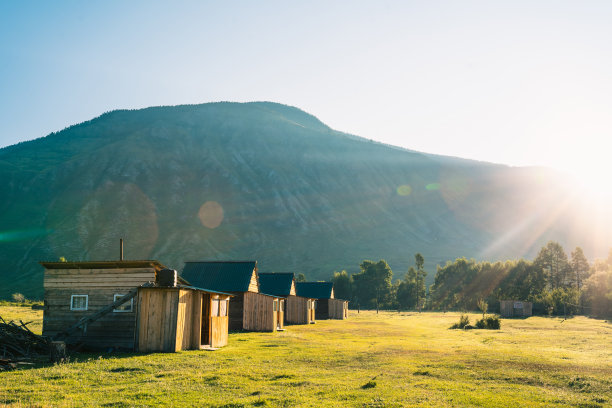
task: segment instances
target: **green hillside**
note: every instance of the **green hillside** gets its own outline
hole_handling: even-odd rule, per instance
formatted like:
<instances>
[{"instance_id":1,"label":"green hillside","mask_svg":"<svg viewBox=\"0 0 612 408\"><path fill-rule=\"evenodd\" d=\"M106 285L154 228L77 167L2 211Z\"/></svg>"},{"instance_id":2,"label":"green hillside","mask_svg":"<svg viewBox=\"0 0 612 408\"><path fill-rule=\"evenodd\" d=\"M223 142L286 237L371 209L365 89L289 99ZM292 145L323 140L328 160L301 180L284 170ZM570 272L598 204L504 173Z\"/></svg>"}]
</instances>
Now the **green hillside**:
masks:
<instances>
[{"instance_id":1,"label":"green hillside","mask_svg":"<svg viewBox=\"0 0 612 408\"><path fill-rule=\"evenodd\" d=\"M42 295L42 270L38 260L97 260L118 259L118 238L124 238L126 259L156 259L180 271L185 260L222 259L258 259L260 270L304 272L311 279L327 279L335 269L356 270L362 258L387 259L397 276L403 275L418 250L425 255L432 279L435 264L460 256L491 259L531 255L550 238L571 245L583 245L587 254L606 253L610 240L593 240L593 230L585 220L591 213L579 206L562 179L548 170L509 167L420 153L385 145L332 130L311 115L290 106L263 103L217 103L111 112L43 138L0 149L0 299L18 291L35 298Z\"/></svg>"}]
</instances>

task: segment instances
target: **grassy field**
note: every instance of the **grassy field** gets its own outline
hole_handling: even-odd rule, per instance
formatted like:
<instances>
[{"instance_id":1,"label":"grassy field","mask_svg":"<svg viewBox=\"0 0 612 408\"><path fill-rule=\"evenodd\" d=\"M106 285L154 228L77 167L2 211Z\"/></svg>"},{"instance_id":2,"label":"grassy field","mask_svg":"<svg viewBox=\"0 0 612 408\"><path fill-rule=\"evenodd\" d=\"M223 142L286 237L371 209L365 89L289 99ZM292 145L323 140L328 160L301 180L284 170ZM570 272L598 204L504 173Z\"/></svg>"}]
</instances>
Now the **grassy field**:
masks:
<instances>
[{"instance_id":1,"label":"grassy field","mask_svg":"<svg viewBox=\"0 0 612 408\"><path fill-rule=\"evenodd\" d=\"M215 352L195 351L166 354L90 354L73 357L69 364L31 368L0 374L0 405L19 406L105 406L120 407L143 406L277 407L452 407L456 406L503 407L549 407L553 406L612 407L612 323L581 317L569 319L534 317L522 320L502 320L501 331L467 331L447 329L460 318L457 313L389 313L362 312L345 321L321 321L309 326L288 326L286 331L278 333L231 333L229 346ZM5 306L0 308L0 316L31 320L33 311ZM470 315L472 322L479 315Z\"/></svg>"}]
</instances>

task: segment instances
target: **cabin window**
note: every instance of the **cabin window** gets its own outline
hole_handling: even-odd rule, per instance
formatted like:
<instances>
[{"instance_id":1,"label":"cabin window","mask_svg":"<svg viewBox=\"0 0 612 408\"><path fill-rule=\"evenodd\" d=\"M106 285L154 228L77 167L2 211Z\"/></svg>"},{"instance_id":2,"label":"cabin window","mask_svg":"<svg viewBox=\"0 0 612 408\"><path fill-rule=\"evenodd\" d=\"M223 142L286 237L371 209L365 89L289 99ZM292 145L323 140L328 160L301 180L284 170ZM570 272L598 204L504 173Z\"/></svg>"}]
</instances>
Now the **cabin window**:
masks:
<instances>
[{"instance_id":1,"label":"cabin window","mask_svg":"<svg viewBox=\"0 0 612 408\"><path fill-rule=\"evenodd\" d=\"M211 316L219 316L220 305L219 304L219 299L213 299L212 301Z\"/></svg>"},{"instance_id":2,"label":"cabin window","mask_svg":"<svg viewBox=\"0 0 612 408\"><path fill-rule=\"evenodd\" d=\"M113 310L113 312L132 312L133 310L133 298L128 301L127 301ZM114 302L126 295L124 294L114 294L113 302Z\"/></svg>"},{"instance_id":3,"label":"cabin window","mask_svg":"<svg viewBox=\"0 0 612 408\"><path fill-rule=\"evenodd\" d=\"M226 300L219 300L219 316L227 316L228 314L228 301Z\"/></svg>"},{"instance_id":4,"label":"cabin window","mask_svg":"<svg viewBox=\"0 0 612 408\"><path fill-rule=\"evenodd\" d=\"M275 299L273 302L273 311L276 312L278 311L278 301Z\"/></svg>"},{"instance_id":5,"label":"cabin window","mask_svg":"<svg viewBox=\"0 0 612 408\"><path fill-rule=\"evenodd\" d=\"M70 310L75 311L87 311L88 309L88 295L72 295L71 298Z\"/></svg>"},{"instance_id":6,"label":"cabin window","mask_svg":"<svg viewBox=\"0 0 612 408\"><path fill-rule=\"evenodd\" d=\"M279 310L280 312L284 312L284 300L280 300L279 303Z\"/></svg>"}]
</instances>

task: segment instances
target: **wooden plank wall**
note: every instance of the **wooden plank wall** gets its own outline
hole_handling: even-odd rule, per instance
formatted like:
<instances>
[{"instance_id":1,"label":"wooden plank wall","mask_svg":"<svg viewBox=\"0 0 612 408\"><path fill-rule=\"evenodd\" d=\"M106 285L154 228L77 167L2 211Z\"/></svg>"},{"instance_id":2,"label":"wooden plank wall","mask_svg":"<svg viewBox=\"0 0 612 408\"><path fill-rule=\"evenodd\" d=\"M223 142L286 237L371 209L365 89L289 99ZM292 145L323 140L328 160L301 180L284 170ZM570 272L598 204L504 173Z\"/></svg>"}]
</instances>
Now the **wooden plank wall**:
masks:
<instances>
[{"instance_id":1,"label":"wooden plank wall","mask_svg":"<svg viewBox=\"0 0 612 408\"><path fill-rule=\"evenodd\" d=\"M243 295L244 308L243 306L243 329L251 331L275 331L276 327L275 314L273 310L273 305L274 297L263 295L258 293L246 292ZM233 303L231 300L230 305Z\"/></svg>"},{"instance_id":2,"label":"wooden plank wall","mask_svg":"<svg viewBox=\"0 0 612 408\"><path fill-rule=\"evenodd\" d=\"M176 351L177 347L177 316L179 300L179 290L174 288L141 288L138 295L139 300L138 319L138 351L145 352L151 352L158 351L165 352Z\"/></svg>"},{"instance_id":3,"label":"wooden plank wall","mask_svg":"<svg viewBox=\"0 0 612 408\"><path fill-rule=\"evenodd\" d=\"M227 345L228 341L228 323L229 319L228 316L211 316L210 321L210 333L211 347L217 348ZM218 299L229 301L229 304L231 304L231 300L229 296L213 295L214 298L220 298ZM229 313L229 306L228 311Z\"/></svg>"},{"instance_id":4,"label":"wooden plank wall","mask_svg":"<svg viewBox=\"0 0 612 408\"><path fill-rule=\"evenodd\" d=\"M155 268L118 268L116 269L59 269L45 270L43 283L45 291L44 301L46 306L43 315L43 335L52 337L74 324L81 318L95 313L113 302L115 294L125 294L144 283L155 280ZM88 325L86 335L79 331L66 340L70 341L81 342L94 347L115 347L133 349L136 329L136 312L139 300L135 297L132 312L111 312L94 322ZM71 295L88 295L88 311L70 311Z\"/></svg>"},{"instance_id":5,"label":"wooden plank wall","mask_svg":"<svg viewBox=\"0 0 612 408\"><path fill-rule=\"evenodd\" d=\"M329 307L328 305L329 317L331 319L345 319L346 315L346 301L338 299L329 299L328 301Z\"/></svg>"},{"instance_id":6,"label":"wooden plank wall","mask_svg":"<svg viewBox=\"0 0 612 408\"><path fill-rule=\"evenodd\" d=\"M250 292L258 293L259 291L258 281L256 271L254 270L252 274L248 290Z\"/></svg>"},{"instance_id":7,"label":"wooden plank wall","mask_svg":"<svg viewBox=\"0 0 612 408\"><path fill-rule=\"evenodd\" d=\"M533 306L532 302L528 302L522 301L523 308L521 314L515 314L515 312L521 309L518 309L515 311L514 306L515 300L501 300L500 303L500 315L503 317L525 317L532 316L532 306Z\"/></svg>"},{"instance_id":8,"label":"wooden plank wall","mask_svg":"<svg viewBox=\"0 0 612 408\"><path fill-rule=\"evenodd\" d=\"M309 299L307 298L296 296L288 296L286 303L286 310L285 314L286 318L286 322L289 324L307 324L311 323L311 310L308 309Z\"/></svg>"}]
</instances>

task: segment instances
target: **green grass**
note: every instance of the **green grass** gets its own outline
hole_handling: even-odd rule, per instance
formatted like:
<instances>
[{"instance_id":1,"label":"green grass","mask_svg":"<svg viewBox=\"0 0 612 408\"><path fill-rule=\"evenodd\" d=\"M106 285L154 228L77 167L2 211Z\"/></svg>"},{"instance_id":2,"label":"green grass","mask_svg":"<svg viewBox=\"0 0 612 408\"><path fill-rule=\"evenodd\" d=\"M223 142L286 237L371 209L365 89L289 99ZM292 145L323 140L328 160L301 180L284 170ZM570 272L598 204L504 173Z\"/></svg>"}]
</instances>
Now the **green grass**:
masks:
<instances>
[{"instance_id":1,"label":"green grass","mask_svg":"<svg viewBox=\"0 0 612 408\"><path fill-rule=\"evenodd\" d=\"M321 321L309 326L288 326L286 331L278 333L231 333L228 346L215 352L193 351L169 354L90 354L73 357L68 364L24 369L0 374L0 404L20 406L114 406L306 407L401 407L408 406L431 407L471 406L488 407L541 407L562 406L601 407L612 406L612 324L579 316L568 320L538 317L521 320L502 320L502 330L448 330L460 318L458 313L388 313L362 312L345 321Z\"/></svg>"}]
</instances>

